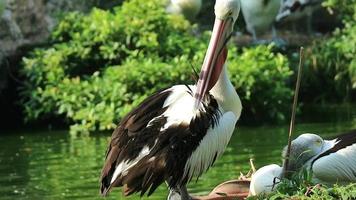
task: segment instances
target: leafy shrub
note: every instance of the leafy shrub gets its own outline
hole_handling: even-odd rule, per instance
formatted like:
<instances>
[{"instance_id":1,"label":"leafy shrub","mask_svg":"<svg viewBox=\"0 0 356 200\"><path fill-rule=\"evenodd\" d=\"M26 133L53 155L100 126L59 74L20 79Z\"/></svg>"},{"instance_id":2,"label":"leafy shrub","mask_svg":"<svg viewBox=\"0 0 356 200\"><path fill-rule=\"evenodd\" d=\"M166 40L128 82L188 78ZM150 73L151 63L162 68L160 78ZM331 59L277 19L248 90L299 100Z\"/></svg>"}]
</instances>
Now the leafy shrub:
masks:
<instances>
[{"instance_id":1,"label":"leafy shrub","mask_svg":"<svg viewBox=\"0 0 356 200\"><path fill-rule=\"evenodd\" d=\"M49 94L55 96L59 106L57 110L58 114L64 114L69 118L73 120L76 124L70 128L74 131L112 130L115 126L115 122L129 112L133 107L137 105L155 91L165 88L174 84L182 83L182 80L189 80L191 74L189 66L185 57L173 60L171 64L165 63L159 60L145 59L141 58L137 59L128 60L120 66L115 66L109 67L103 73L101 77L99 72L93 74L90 80L81 82L79 78L66 79L59 85L58 94Z\"/></svg>"},{"instance_id":2,"label":"leafy shrub","mask_svg":"<svg viewBox=\"0 0 356 200\"><path fill-rule=\"evenodd\" d=\"M72 13L61 22L53 34L53 42L68 42L75 47L79 47L83 48L90 58L97 58L105 64L117 64L124 60L127 56L140 54L148 56L157 55L162 58L169 59L177 55L183 54L192 56L199 45L188 32L192 28L188 21L184 20L182 16L167 15L164 8L165 2L157 0L143 2L138 0L126 1L122 7L117 7L113 13L97 9L94 9L88 16L78 13ZM81 61L84 58L80 57Z\"/></svg>"},{"instance_id":3,"label":"leafy shrub","mask_svg":"<svg viewBox=\"0 0 356 200\"><path fill-rule=\"evenodd\" d=\"M257 200L274 199L272 200L281 199L293 199L300 200L298 199L309 200L316 200L323 199L327 200L342 199L356 199L356 186L353 182L348 185L335 185L332 187L327 187L323 185L309 185L308 187L302 186L298 188L293 188L296 190L291 190L287 193L282 192L277 189L277 191L267 195L253 196L246 199L248 200Z\"/></svg>"},{"instance_id":4,"label":"leafy shrub","mask_svg":"<svg viewBox=\"0 0 356 200\"><path fill-rule=\"evenodd\" d=\"M192 78L193 71L192 67L199 69L206 50L210 32L206 32L197 37L192 34L193 27L181 17L167 15L160 0L149 1L131 0L112 13L95 9L88 16L77 13L72 13L59 24L52 36L52 45L47 48L34 50L23 62L24 66L22 73L25 77L26 85L21 91L23 105L28 120L38 120L47 116L61 115L69 121L73 132L83 131L110 130L114 128L117 121L125 114L149 95L158 90L176 84L189 84L194 82ZM287 60L284 56L272 52L272 46L261 46L254 49L243 49L239 51L235 48L230 48L229 59L229 67L232 81L236 88L244 104L245 121L283 120L287 109L281 105L289 105L291 91L286 84L291 74Z\"/></svg>"},{"instance_id":5,"label":"leafy shrub","mask_svg":"<svg viewBox=\"0 0 356 200\"><path fill-rule=\"evenodd\" d=\"M311 62L308 63L308 68L306 68L305 78L306 87L305 91L310 91L305 94L309 101L318 102L322 101L337 102L356 99L355 91L356 91L356 47L356 1L347 2L340 0L328 0L322 4L330 9L334 9L338 11L342 17L344 25L342 29L336 29L331 37L325 38L316 42L312 45L309 48L307 57L312 57Z\"/></svg>"},{"instance_id":6,"label":"leafy shrub","mask_svg":"<svg viewBox=\"0 0 356 200\"><path fill-rule=\"evenodd\" d=\"M254 48L244 49L242 54L238 55L234 50L230 53L229 64L231 79L242 99L243 109L244 107L242 118L246 122L259 122L263 121L276 122L282 122L286 120L286 113L290 113L290 100L293 93L288 84L292 72L289 68L288 60L283 55L272 51L273 46L258 46Z\"/></svg>"},{"instance_id":7,"label":"leafy shrub","mask_svg":"<svg viewBox=\"0 0 356 200\"><path fill-rule=\"evenodd\" d=\"M1 17L5 8L5 1L0 1L0 15Z\"/></svg>"},{"instance_id":8,"label":"leafy shrub","mask_svg":"<svg viewBox=\"0 0 356 200\"><path fill-rule=\"evenodd\" d=\"M333 10L336 10L340 16L342 20L347 21L352 21L355 19L356 15L356 0L350 0L346 1L342 0L327 0L323 1L322 5L327 8L331 11L334 12Z\"/></svg>"},{"instance_id":9,"label":"leafy shrub","mask_svg":"<svg viewBox=\"0 0 356 200\"><path fill-rule=\"evenodd\" d=\"M193 83L191 78L192 72L190 61L186 56L173 59L170 63L164 63L158 59L146 59L142 58L134 59L129 59L120 66L114 66L106 68L102 73L98 72L94 73L89 79L83 80L78 77L67 77L57 83L57 85L47 85L41 92L42 106L46 108L52 114L63 114L76 124L72 127L72 131L82 131L109 130L115 127L114 122L125 114L149 95L158 90L176 84L189 83ZM286 58L279 54L275 54L271 52L271 47L264 47L262 46L256 49L244 49L242 54L238 55L235 48L230 52L229 67L231 79L243 101L244 108L244 121L268 120L284 120L284 114L288 112L289 106L284 106L290 99L291 91L285 84L291 73L288 68ZM202 57L197 58L192 62L198 62ZM258 60L252 60L258 56Z\"/></svg>"},{"instance_id":10,"label":"leafy shrub","mask_svg":"<svg viewBox=\"0 0 356 200\"><path fill-rule=\"evenodd\" d=\"M339 185L335 184L332 188L325 185L317 184L313 183L312 176L312 172L305 170L301 170L300 172L293 174L290 179L286 179L276 180L277 184L273 192L269 194L263 194L247 198L248 200L279 199L303 199L307 200L332 199L356 199L356 183L351 183L348 185Z\"/></svg>"},{"instance_id":11,"label":"leafy shrub","mask_svg":"<svg viewBox=\"0 0 356 200\"><path fill-rule=\"evenodd\" d=\"M113 13L106 11L95 9L88 15L84 15L76 12L70 14L60 22L58 26L54 31L52 35L52 46L46 49L36 49L28 58L24 58L24 67L22 71L26 79L26 84L22 91L23 100L26 115L29 120L45 116L47 114L51 114L57 105L55 99L47 98L48 95L43 95L44 91L49 91L53 86L57 86L63 79L73 77L80 77L80 80L88 80L93 73L103 70L106 66L115 65L120 65L126 58L142 56L149 57L159 57L163 60L171 60L174 56L183 54L192 58L197 51L205 49L206 45L190 34L192 27L189 23L181 17L168 15L165 12L162 1L156 0L143 2L139 0L131 0L115 10Z\"/></svg>"}]
</instances>

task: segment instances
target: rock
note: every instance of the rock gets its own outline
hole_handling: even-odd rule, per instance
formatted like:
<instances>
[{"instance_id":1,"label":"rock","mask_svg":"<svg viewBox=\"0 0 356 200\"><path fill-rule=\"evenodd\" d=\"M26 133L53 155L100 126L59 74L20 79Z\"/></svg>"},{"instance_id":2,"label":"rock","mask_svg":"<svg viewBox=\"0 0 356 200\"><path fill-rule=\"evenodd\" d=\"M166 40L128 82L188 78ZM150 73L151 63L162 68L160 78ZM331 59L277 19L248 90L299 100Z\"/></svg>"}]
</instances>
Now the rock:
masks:
<instances>
[{"instance_id":1,"label":"rock","mask_svg":"<svg viewBox=\"0 0 356 200\"><path fill-rule=\"evenodd\" d=\"M91 8L95 6L103 8L109 8L122 3L122 0L116 1L113 5L113 1L105 0L88 0L84 1L80 0L0 0L0 73L9 70L4 70L5 66L4 60L15 56L20 59L25 52L20 49L24 47L32 47L45 42L49 36L51 31L56 24L59 16L66 12L75 11L88 12ZM0 94L6 83L6 76L0 76ZM18 64L11 64L11 71L17 71L16 66L17 68Z\"/></svg>"},{"instance_id":2,"label":"rock","mask_svg":"<svg viewBox=\"0 0 356 200\"><path fill-rule=\"evenodd\" d=\"M18 90L22 85L22 77L19 77L19 71L22 58L25 55L31 50L41 44L45 44L49 36L51 31L57 23L60 16L62 16L67 12L74 11L89 12L93 6L105 9L109 9L117 5L122 3L123 0L45 0L0 0L0 109L1 113L0 117L0 121L6 121L6 123L0 123L0 129L14 127L18 128L23 123L22 107L18 104L20 99Z\"/></svg>"},{"instance_id":3,"label":"rock","mask_svg":"<svg viewBox=\"0 0 356 200\"><path fill-rule=\"evenodd\" d=\"M90 6L94 5L94 0L88 1L54 0L2 0L2 8L0 20L0 43L1 49L6 55L10 55L21 46L26 45L35 45L45 41L48 37L50 32L56 23L57 22L56 17L60 13L75 10L86 11L90 9Z\"/></svg>"}]
</instances>

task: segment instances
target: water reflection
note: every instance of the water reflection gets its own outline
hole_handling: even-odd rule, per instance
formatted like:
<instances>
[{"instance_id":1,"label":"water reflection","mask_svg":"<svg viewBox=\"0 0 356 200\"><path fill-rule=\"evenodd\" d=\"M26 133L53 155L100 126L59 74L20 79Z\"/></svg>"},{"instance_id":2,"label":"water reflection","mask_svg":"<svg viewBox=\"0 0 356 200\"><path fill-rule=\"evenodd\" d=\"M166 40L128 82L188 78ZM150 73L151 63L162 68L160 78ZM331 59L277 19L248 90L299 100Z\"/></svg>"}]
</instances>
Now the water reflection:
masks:
<instances>
[{"instance_id":1,"label":"water reflection","mask_svg":"<svg viewBox=\"0 0 356 200\"><path fill-rule=\"evenodd\" d=\"M16 133L0 136L0 197L5 200L10 199L102 199L99 195L99 177L107 144L109 139L109 135L97 134L90 137L71 137L65 132L60 132ZM209 191L220 182L238 177L240 172L247 172L249 168L249 158L254 158L257 167L271 163L280 163L280 152L286 142L287 126L279 126L275 127L264 127L252 128L238 127L223 157L215 163L214 167L201 177L198 182L189 184L189 191L195 194L204 194ZM308 124L298 125L296 132L300 133L307 132L314 132L329 137L336 133L356 128L353 122L332 123ZM165 199L167 191L163 184L149 199ZM119 189L115 189L108 199L124 199ZM128 199L139 199L137 195Z\"/></svg>"}]
</instances>

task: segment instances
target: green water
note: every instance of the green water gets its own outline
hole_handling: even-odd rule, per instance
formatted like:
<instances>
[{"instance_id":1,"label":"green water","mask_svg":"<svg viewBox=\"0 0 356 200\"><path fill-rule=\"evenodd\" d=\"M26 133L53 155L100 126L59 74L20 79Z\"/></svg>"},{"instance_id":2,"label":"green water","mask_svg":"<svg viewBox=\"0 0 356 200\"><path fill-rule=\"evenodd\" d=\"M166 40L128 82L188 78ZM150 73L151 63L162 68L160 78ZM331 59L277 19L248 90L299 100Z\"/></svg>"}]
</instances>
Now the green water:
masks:
<instances>
[{"instance_id":1,"label":"green water","mask_svg":"<svg viewBox=\"0 0 356 200\"><path fill-rule=\"evenodd\" d=\"M13 199L102 199L99 195L99 183L98 179L103 161L109 135L101 133L86 137L71 137L66 131L53 131L51 132L27 132L6 134L0 135L0 199L4 200ZM276 127L264 127L254 128L238 127L225 153L206 174L201 177L198 182L190 183L189 191L195 195L205 194L220 182L238 177L240 172L247 172L249 168L249 158L254 158L257 167L271 163L280 163L280 152L286 141L287 126L278 126ZM301 124L296 127L298 132L314 132L329 138L336 134L356 127L355 121L344 121L346 122L309 124ZM163 184L149 199L165 199L167 194L167 188ZM115 189L107 199L123 199L120 189ZM128 199L140 199L137 195Z\"/></svg>"}]
</instances>

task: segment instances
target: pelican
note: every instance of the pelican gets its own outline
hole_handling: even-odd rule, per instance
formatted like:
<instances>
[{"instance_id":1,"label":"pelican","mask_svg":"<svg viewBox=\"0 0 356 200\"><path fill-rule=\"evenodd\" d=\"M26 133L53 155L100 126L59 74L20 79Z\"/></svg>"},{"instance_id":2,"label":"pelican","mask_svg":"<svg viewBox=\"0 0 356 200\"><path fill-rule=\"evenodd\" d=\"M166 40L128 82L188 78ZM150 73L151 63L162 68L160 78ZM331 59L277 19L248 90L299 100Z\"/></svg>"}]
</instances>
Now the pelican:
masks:
<instances>
[{"instance_id":1,"label":"pelican","mask_svg":"<svg viewBox=\"0 0 356 200\"><path fill-rule=\"evenodd\" d=\"M301 135L292 141L290 159L287 171L296 172L302 169L308 169L312 174L312 183L319 183L327 185L340 184L346 184L356 182L356 131L352 131L338 136L334 139L330 140L325 140L315 134L306 133ZM283 168L274 164L260 168L252 177L250 189L254 190L250 194L256 195L263 193L268 193L272 191L272 186L278 184L276 180L281 179ZM284 148L283 155L284 157L286 154L286 148Z\"/></svg>"},{"instance_id":2,"label":"pelican","mask_svg":"<svg viewBox=\"0 0 356 200\"><path fill-rule=\"evenodd\" d=\"M278 13L279 12L281 0L241 0L241 7L242 13L246 23L246 27L248 31L252 34L254 42L258 40L257 39L258 35L263 33L272 27L272 37L275 38L277 37L275 28L273 24Z\"/></svg>"},{"instance_id":3,"label":"pelican","mask_svg":"<svg viewBox=\"0 0 356 200\"><path fill-rule=\"evenodd\" d=\"M229 79L225 63L228 51L226 46L232 34L234 25L237 19L240 8L239 0L216 0L215 9L215 20L211 38L202 67L197 85L176 85L158 92L149 97L122 119L112 135L101 176L101 195L107 195L113 187L123 187L124 196L136 193L151 195L159 185L165 181L170 189L168 199L191 199L185 185L193 178L199 178L222 154L229 141L242 110L241 101Z\"/></svg>"},{"instance_id":4,"label":"pelican","mask_svg":"<svg viewBox=\"0 0 356 200\"><path fill-rule=\"evenodd\" d=\"M181 14L187 19L191 21L194 20L194 19L200 11L202 6L202 0L170 0L170 3L167 8L167 12L173 14Z\"/></svg>"},{"instance_id":5,"label":"pelican","mask_svg":"<svg viewBox=\"0 0 356 200\"><path fill-rule=\"evenodd\" d=\"M290 156L291 163L287 169L289 171L295 171L300 169L300 167L304 167L311 171L313 175L313 182L320 183L328 185L337 183L340 184L346 184L352 182L356 182L356 131L351 131L351 132L340 135L331 140L324 140L319 136L315 134L303 134L293 141L291 147L293 152ZM285 150L283 154L285 154Z\"/></svg>"},{"instance_id":6,"label":"pelican","mask_svg":"<svg viewBox=\"0 0 356 200\"><path fill-rule=\"evenodd\" d=\"M280 177L281 179L283 168L276 164L273 164L262 167L255 172L252 176L250 184L250 195L254 195L253 196L261 194L267 194L273 191L278 184L280 179Z\"/></svg>"},{"instance_id":7,"label":"pelican","mask_svg":"<svg viewBox=\"0 0 356 200\"><path fill-rule=\"evenodd\" d=\"M313 12L321 2L321 0L281 0L281 5L280 10L276 18L276 22L289 21L296 21L304 17L306 17L307 21L307 32L310 33L312 32L311 21ZM295 24L293 24L294 26L294 30L295 28Z\"/></svg>"}]
</instances>

